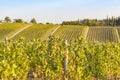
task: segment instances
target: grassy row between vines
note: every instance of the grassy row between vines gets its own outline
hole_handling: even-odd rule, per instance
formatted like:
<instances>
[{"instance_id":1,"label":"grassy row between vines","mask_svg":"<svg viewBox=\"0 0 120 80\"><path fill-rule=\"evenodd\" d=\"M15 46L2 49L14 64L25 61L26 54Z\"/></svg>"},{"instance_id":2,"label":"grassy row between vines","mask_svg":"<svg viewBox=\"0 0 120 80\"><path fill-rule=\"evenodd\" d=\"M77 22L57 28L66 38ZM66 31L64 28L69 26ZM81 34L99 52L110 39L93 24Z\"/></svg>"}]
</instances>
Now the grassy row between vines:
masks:
<instances>
[{"instance_id":1,"label":"grassy row between vines","mask_svg":"<svg viewBox=\"0 0 120 80\"><path fill-rule=\"evenodd\" d=\"M18 40L13 42L9 41L5 44L4 43L0 43L0 79L5 80L11 80L15 79L20 80L25 80L29 77L35 78L43 80L61 80L63 79L64 71L64 58L67 51L68 53L68 65L67 76L69 79L70 80L90 80L94 78L94 79L101 80L113 79L119 77L120 77L120 43L109 42L105 43L92 43L88 42L82 38L77 38L73 43L66 45L61 39L50 36L48 41L43 41L39 39L33 40L28 41L22 38Z\"/></svg>"}]
</instances>

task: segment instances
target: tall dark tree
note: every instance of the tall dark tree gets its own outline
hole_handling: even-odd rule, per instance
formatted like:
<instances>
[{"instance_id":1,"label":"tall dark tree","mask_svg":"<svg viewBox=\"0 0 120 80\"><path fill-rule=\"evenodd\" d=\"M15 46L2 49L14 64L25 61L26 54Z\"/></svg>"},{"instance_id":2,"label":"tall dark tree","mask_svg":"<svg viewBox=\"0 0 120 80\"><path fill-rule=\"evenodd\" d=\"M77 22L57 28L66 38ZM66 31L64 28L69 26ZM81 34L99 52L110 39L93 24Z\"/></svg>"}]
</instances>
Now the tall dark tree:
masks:
<instances>
[{"instance_id":1,"label":"tall dark tree","mask_svg":"<svg viewBox=\"0 0 120 80\"><path fill-rule=\"evenodd\" d=\"M116 20L116 25L119 26L120 24L120 18L119 16Z\"/></svg>"},{"instance_id":2,"label":"tall dark tree","mask_svg":"<svg viewBox=\"0 0 120 80\"><path fill-rule=\"evenodd\" d=\"M11 21L10 17L6 16L5 18L5 22L11 22Z\"/></svg>"},{"instance_id":3,"label":"tall dark tree","mask_svg":"<svg viewBox=\"0 0 120 80\"><path fill-rule=\"evenodd\" d=\"M37 24L37 22L35 18L33 18L30 22L34 24Z\"/></svg>"}]
</instances>

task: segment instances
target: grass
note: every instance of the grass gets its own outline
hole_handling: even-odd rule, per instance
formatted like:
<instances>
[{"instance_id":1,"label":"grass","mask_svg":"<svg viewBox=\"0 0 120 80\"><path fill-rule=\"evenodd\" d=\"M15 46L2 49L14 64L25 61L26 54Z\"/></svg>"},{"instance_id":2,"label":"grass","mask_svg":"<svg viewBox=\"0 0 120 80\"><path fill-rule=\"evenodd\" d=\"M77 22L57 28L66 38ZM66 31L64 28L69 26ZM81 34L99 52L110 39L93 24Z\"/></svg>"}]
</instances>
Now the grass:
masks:
<instances>
[{"instance_id":1,"label":"grass","mask_svg":"<svg viewBox=\"0 0 120 80\"><path fill-rule=\"evenodd\" d=\"M4 40L5 37L8 37L13 34L17 31L23 27L24 27L28 24L15 23L4 23L0 24L0 40Z\"/></svg>"},{"instance_id":2,"label":"grass","mask_svg":"<svg viewBox=\"0 0 120 80\"><path fill-rule=\"evenodd\" d=\"M46 24L34 24L34 25L24 30L13 38L13 40L19 39L19 38L23 37L28 40L36 39L41 38L43 40L49 39L48 38L48 37L52 32L58 25L48 24L44 25Z\"/></svg>"}]
</instances>

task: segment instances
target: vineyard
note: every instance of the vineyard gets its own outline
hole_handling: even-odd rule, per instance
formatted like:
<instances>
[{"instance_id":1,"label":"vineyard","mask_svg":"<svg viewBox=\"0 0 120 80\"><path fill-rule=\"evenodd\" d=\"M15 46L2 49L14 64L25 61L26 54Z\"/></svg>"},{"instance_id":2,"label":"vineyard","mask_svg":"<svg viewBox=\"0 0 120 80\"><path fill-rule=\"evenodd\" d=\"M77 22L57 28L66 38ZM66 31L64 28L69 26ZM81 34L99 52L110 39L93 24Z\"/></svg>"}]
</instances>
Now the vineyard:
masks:
<instances>
[{"instance_id":1,"label":"vineyard","mask_svg":"<svg viewBox=\"0 0 120 80\"><path fill-rule=\"evenodd\" d=\"M80 26L76 26L64 25L66 26L61 26L54 34L54 36L56 36L62 39L63 40L68 40L68 42L72 42L70 41L77 39L78 35L79 37L81 36L87 40L87 41L94 42L119 42L120 30L120 28L118 27L90 27Z\"/></svg>"},{"instance_id":2,"label":"vineyard","mask_svg":"<svg viewBox=\"0 0 120 80\"><path fill-rule=\"evenodd\" d=\"M27 40L38 39L47 40L50 35L53 35L63 40L67 40L69 42L76 40L78 36L79 37L82 36L84 38L88 41L91 42L119 42L120 32L120 28L118 27L89 27L85 26L69 25L62 25L64 26L49 24L35 24L31 26L26 29L25 29L17 34L18 35L13 36L15 33L16 32L28 25L29 24L19 24L13 23L15 24L11 23L5 23L0 25L0 31L1 37L0 35L0 40L4 40L5 36L6 37L14 36L10 39L15 40L16 40L22 37L26 38Z\"/></svg>"},{"instance_id":3,"label":"vineyard","mask_svg":"<svg viewBox=\"0 0 120 80\"><path fill-rule=\"evenodd\" d=\"M10 36L20 29L27 25L27 24L13 23L3 23L1 24L0 25L0 40L4 40L5 37L9 37Z\"/></svg>"},{"instance_id":4,"label":"vineyard","mask_svg":"<svg viewBox=\"0 0 120 80\"><path fill-rule=\"evenodd\" d=\"M22 37L26 38L27 40L36 39L40 38L44 40L48 39L48 35L49 37L52 32L57 26L58 25L47 24L49 25L40 24L36 24L32 26L31 26L20 33L13 38L13 40L16 40Z\"/></svg>"},{"instance_id":5,"label":"vineyard","mask_svg":"<svg viewBox=\"0 0 120 80\"><path fill-rule=\"evenodd\" d=\"M120 34L120 28L118 27L93 27L81 26L67 25L59 26L61 25L45 24L33 24L33 25L25 29L10 40L5 40L4 42L0 42L0 80L120 80L120 44L119 40ZM27 24L14 24L8 23L11 25L5 24L0 24L0 32L1 36L0 36L2 40L8 35L12 34L19 30L24 26L29 25Z\"/></svg>"},{"instance_id":6,"label":"vineyard","mask_svg":"<svg viewBox=\"0 0 120 80\"><path fill-rule=\"evenodd\" d=\"M89 29L88 34L86 38L89 42L90 41L95 42L93 41L97 42L96 41L100 42L104 42L108 41L113 42L118 42L119 41L119 37L117 31L117 29L116 28L104 27L92 27L90 28Z\"/></svg>"},{"instance_id":7,"label":"vineyard","mask_svg":"<svg viewBox=\"0 0 120 80\"><path fill-rule=\"evenodd\" d=\"M70 26L63 26L58 29L54 34L54 36L55 36L68 41L69 42L74 39L74 40L77 39L78 36L83 36L85 39L87 34L88 28L89 27L77 26L72 26L68 25Z\"/></svg>"},{"instance_id":8,"label":"vineyard","mask_svg":"<svg viewBox=\"0 0 120 80\"><path fill-rule=\"evenodd\" d=\"M34 78L36 80L84 80L119 80L120 74L120 43L109 42L101 44L102 43L92 43L88 42L82 38L78 38L74 43L68 44L60 39L51 36L48 41L42 41L39 39L34 40L30 41L27 41L22 38L21 39L14 42L7 41L5 44L3 43L0 44L0 79L5 80L30 80Z\"/></svg>"}]
</instances>

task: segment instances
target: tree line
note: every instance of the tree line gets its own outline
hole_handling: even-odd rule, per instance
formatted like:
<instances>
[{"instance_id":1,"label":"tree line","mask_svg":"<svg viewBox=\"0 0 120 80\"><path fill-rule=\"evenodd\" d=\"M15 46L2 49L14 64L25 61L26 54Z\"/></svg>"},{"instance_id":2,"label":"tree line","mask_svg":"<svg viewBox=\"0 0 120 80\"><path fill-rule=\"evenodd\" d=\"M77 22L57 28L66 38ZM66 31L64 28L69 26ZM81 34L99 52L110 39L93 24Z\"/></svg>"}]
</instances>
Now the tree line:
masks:
<instances>
[{"instance_id":1,"label":"tree line","mask_svg":"<svg viewBox=\"0 0 120 80\"><path fill-rule=\"evenodd\" d=\"M108 18L100 20L96 19L88 19L78 20L80 19L73 21L64 21L63 20L62 25L75 25L88 26L120 26L120 17L115 17L117 18L113 17L110 17L112 18L106 17Z\"/></svg>"},{"instance_id":2,"label":"tree line","mask_svg":"<svg viewBox=\"0 0 120 80\"><path fill-rule=\"evenodd\" d=\"M0 23L5 23L3 22L8 23L26 23L39 24L45 24L43 23L38 23L35 18L33 18L28 22L26 22L22 19L13 19L13 20L8 16L7 16L2 20L0 20ZM52 24L54 23L48 22L45 23L48 24Z\"/></svg>"},{"instance_id":3,"label":"tree line","mask_svg":"<svg viewBox=\"0 0 120 80\"><path fill-rule=\"evenodd\" d=\"M24 20L22 19L15 19L12 21L10 17L7 16L3 19L5 20L0 20L0 22L4 22L11 23L11 22L16 23L27 23L29 22L24 22ZM35 18L32 18L30 22L30 23L37 24L37 22Z\"/></svg>"}]
</instances>

